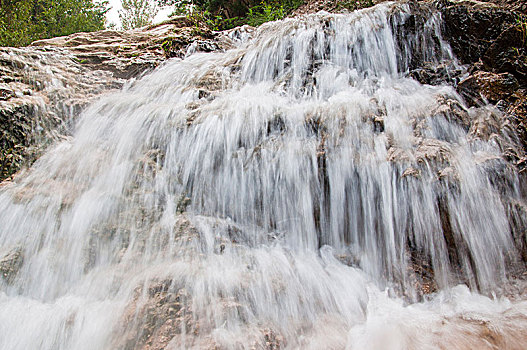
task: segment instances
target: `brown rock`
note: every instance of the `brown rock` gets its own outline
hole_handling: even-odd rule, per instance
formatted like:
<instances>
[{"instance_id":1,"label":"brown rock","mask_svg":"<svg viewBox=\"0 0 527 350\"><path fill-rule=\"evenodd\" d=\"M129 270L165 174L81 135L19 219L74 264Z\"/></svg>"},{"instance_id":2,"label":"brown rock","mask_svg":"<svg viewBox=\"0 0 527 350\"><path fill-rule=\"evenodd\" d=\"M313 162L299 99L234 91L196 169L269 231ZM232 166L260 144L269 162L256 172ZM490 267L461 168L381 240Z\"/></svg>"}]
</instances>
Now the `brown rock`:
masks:
<instances>
[{"instance_id":1,"label":"brown rock","mask_svg":"<svg viewBox=\"0 0 527 350\"><path fill-rule=\"evenodd\" d=\"M508 28L516 23L517 16L511 11L500 7L495 4L476 1L459 1L441 0L435 2L441 11L444 22L444 35L451 45L454 52L459 59L464 63L475 63L482 57L496 39Z\"/></svg>"},{"instance_id":2,"label":"brown rock","mask_svg":"<svg viewBox=\"0 0 527 350\"><path fill-rule=\"evenodd\" d=\"M526 85L527 79L527 24L521 24L521 19L516 19L517 22L512 24L499 35L492 43L485 53L482 58L486 66L498 72L510 72L523 81L522 85Z\"/></svg>"},{"instance_id":3,"label":"brown rock","mask_svg":"<svg viewBox=\"0 0 527 350\"><path fill-rule=\"evenodd\" d=\"M161 24L128 31L107 30L87 33L77 33L68 36L36 41L28 48L0 48L0 181L10 177L22 167L29 164L37 158L51 142L69 134L68 125L73 125L72 121L90 101L104 91L122 86L125 80L139 75L157 66L170 57L184 57L191 45L192 52L219 50L233 43L225 36L205 31L197 31L185 17L176 17Z\"/></svg>"},{"instance_id":4,"label":"brown rock","mask_svg":"<svg viewBox=\"0 0 527 350\"><path fill-rule=\"evenodd\" d=\"M517 79L511 73L500 73L500 74L482 71L478 71L458 83L458 89L464 97L474 105L485 103L481 99L481 95L489 101L493 103L507 99L519 86Z\"/></svg>"},{"instance_id":5,"label":"brown rock","mask_svg":"<svg viewBox=\"0 0 527 350\"><path fill-rule=\"evenodd\" d=\"M434 161L442 163L444 162L448 162L451 156L449 147L447 143L436 139L424 139L418 147L415 154L418 162Z\"/></svg>"},{"instance_id":6,"label":"brown rock","mask_svg":"<svg viewBox=\"0 0 527 350\"><path fill-rule=\"evenodd\" d=\"M20 269L22 265L23 261L23 257L22 252L20 248L14 248L2 257L0 259L0 278L2 278L9 283L13 280Z\"/></svg>"}]
</instances>

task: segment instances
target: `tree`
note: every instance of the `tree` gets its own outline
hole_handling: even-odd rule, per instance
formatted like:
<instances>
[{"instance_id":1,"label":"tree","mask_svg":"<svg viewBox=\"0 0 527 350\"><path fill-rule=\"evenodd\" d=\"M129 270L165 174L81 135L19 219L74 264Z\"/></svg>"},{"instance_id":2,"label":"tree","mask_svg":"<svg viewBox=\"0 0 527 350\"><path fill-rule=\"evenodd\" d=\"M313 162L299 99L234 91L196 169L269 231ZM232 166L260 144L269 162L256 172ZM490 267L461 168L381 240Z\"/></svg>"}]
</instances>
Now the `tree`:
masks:
<instances>
[{"instance_id":1,"label":"tree","mask_svg":"<svg viewBox=\"0 0 527 350\"><path fill-rule=\"evenodd\" d=\"M147 0L121 0L121 2L123 9L119 11L119 16L121 23L123 29L127 30L144 26L151 24L154 18L158 11L158 6L157 8L156 2Z\"/></svg>"},{"instance_id":2,"label":"tree","mask_svg":"<svg viewBox=\"0 0 527 350\"><path fill-rule=\"evenodd\" d=\"M27 45L36 40L66 35L83 31L94 31L104 29L106 20L105 16L108 9L108 1L96 2L92 0L1 0L0 17L0 46L22 46Z\"/></svg>"}]
</instances>

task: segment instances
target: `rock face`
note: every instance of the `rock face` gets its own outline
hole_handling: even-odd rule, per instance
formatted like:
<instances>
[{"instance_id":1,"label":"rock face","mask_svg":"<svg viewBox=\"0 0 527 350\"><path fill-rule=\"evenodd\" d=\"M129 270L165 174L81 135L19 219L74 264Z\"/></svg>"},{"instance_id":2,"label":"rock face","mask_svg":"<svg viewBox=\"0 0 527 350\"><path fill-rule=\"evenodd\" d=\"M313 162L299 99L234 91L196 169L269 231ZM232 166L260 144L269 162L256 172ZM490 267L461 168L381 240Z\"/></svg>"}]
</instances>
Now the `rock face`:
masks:
<instances>
[{"instance_id":1,"label":"rock face","mask_svg":"<svg viewBox=\"0 0 527 350\"><path fill-rule=\"evenodd\" d=\"M445 26L445 33L457 57L465 63L474 63L485 57L486 52L497 38L515 22L516 18L514 13L490 3L484 3L473 1L457 2L446 0L437 1L437 5L441 10Z\"/></svg>"},{"instance_id":2,"label":"rock face","mask_svg":"<svg viewBox=\"0 0 527 350\"><path fill-rule=\"evenodd\" d=\"M489 102L496 103L502 100L509 99L512 95L519 87L518 81L512 74L507 72L503 73L496 73L481 71L477 71L458 83L458 89L468 100L477 103L485 103L481 99L481 97L485 97ZM477 92L477 94L472 93Z\"/></svg>"},{"instance_id":3,"label":"rock face","mask_svg":"<svg viewBox=\"0 0 527 350\"><path fill-rule=\"evenodd\" d=\"M21 267L23 262L23 258L22 253L20 248L15 248L10 250L6 253L0 253L0 278L9 283L14 279L18 271Z\"/></svg>"},{"instance_id":4,"label":"rock face","mask_svg":"<svg viewBox=\"0 0 527 350\"><path fill-rule=\"evenodd\" d=\"M160 24L142 28L137 30L123 31L108 30L88 33L78 33L68 36L36 41L30 46L37 47L56 47L67 48L70 53L74 55L75 59L85 67L95 70L110 71L115 78L127 79L135 77L157 66L169 57L184 57L190 44L196 41L202 45L199 47L206 47L205 42L209 41L208 51L219 49L219 45L213 44L210 40L218 36L206 29L194 27L185 17L176 17Z\"/></svg>"},{"instance_id":5,"label":"rock face","mask_svg":"<svg viewBox=\"0 0 527 350\"><path fill-rule=\"evenodd\" d=\"M525 21L520 13L503 8L491 3L483 3L474 1L462 2L457 2L442 0L437 2L439 8L441 9L445 24L444 31L456 55L465 64L483 63L481 68L499 73L508 72L520 79L527 79L527 61L525 35Z\"/></svg>"},{"instance_id":6,"label":"rock face","mask_svg":"<svg viewBox=\"0 0 527 350\"><path fill-rule=\"evenodd\" d=\"M523 172L527 150L527 135L525 127L527 116L526 93L527 83L527 43L526 38L527 30L525 13L527 6L524 2L516 1L494 1L490 2L441 0L435 2L442 14L444 21L444 35L451 45L454 52L463 64L468 65L468 76L464 76L456 85L458 91L471 106L479 106L489 102L495 105L503 113L502 120L507 121L518 131L523 149L519 158L511 159Z\"/></svg>"},{"instance_id":7,"label":"rock face","mask_svg":"<svg viewBox=\"0 0 527 350\"><path fill-rule=\"evenodd\" d=\"M154 68L170 57L184 57L188 49L192 51L214 51L230 45L229 39L224 35L212 32L192 26L184 17L177 17L161 24L130 31L117 31L109 30L87 33L79 33L64 37L36 41L28 48L0 48L0 181L9 177L15 173L24 165L33 162L52 141L67 136L73 124L73 120L87 103L105 91L121 87L125 81Z\"/></svg>"},{"instance_id":8,"label":"rock face","mask_svg":"<svg viewBox=\"0 0 527 350\"><path fill-rule=\"evenodd\" d=\"M110 72L94 71L82 66L71 53L64 49L48 47L40 50L28 48L0 48L0 70L2 74L0 82L0 181L15 173L25 163L35 159L49 143L66 135L70 126L71 118L80 112L81 108L94 97L106 90L120 86L123 82L113 78Z\"/></svg>"}]
</instances>

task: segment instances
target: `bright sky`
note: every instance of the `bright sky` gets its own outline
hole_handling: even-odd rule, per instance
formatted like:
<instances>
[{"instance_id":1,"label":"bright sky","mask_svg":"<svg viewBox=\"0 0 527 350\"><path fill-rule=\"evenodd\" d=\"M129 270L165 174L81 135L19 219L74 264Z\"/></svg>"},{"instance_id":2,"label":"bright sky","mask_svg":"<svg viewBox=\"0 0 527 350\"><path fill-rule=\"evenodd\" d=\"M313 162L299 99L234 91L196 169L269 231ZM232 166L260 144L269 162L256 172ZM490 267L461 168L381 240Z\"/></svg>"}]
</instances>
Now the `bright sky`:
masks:
<instances>
[{"instance_id":1,"label":"bright sky","mask_svg":"<svg viewBox=\"0 0 527 350\"><path fill-rule=\"evenodd\" d=\"M121 26L118 13L119 10L122 9L121 4L121 0L109 0L109 5L110 3L111 9L107 13L107 18L109 23L115 23L119 29ZM168 18L168 17L172 12L174 7L171 6L161 8L154 19L153 23L158 23Z\"/></svg>"}]
</instances>

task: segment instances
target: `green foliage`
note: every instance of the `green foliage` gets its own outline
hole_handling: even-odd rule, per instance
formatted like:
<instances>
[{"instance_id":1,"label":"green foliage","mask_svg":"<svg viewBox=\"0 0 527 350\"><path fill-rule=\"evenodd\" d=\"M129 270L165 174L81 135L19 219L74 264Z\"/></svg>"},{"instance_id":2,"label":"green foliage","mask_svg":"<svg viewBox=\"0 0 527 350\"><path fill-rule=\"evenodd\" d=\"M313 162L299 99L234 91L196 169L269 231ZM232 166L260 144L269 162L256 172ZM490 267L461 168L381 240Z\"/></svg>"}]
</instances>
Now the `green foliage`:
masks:
<instances>
[{"instance_id":1,"label":"green foliage","mask_svg":"<svg viewBox=\"0 0 527 350\"><path fill-rule=\"evenodd\" d=\"M302 4L304 0L289 0L281 1L275 0L261 1L260 3L253 1L253 6L247 6L252 0L241 2L236 0L157 0L164 4L176 5L173 15L186 15L192 24L199 30L204 27L214 30L223 30L246 24L253 26L258 26L266 22L283 19Z\"/></svg>"},{"instance_id":2,"label":"green foliage","mask_svg":"<svg viewBox=\"0 0 527 350\"><path fill-rule=\"evenodd\" d=\"M127 30L141 27L152 24L152 21L158 11L157 7L156 2L149 0L121 0L122 7L123 9L119 11L119 16L121 23L123 29Z\"/></svg>"},{"instance_id":3,"label":"green foliage","mask_svg":"<svg viewBox=\"0 0 527 350\"><path fill-rule=\"evenodd\" d=\"M208 10L202 11L197 11L195 10L186 14L187 17L194 27L194 34L202 35L203 28L208 28L208 29L217 31L226 29L230 29L243 24L239 17L229 18L225 18L219 15L212 15Z\"/></svg>"},{"instance_id":4,"label":"green foliage","mask_svg":"<svg viewBox=\"0 0 527 350\"><path fill-rule=\"evenodd\" d=\"M352 11L373 6L374 4L372 0L346 0L338 3L337 8L337 10L345 10Z\"/></svg>"},{"instance_id":5,"label":"green foliage","mask_svg":"<svg viewBox=\"0 0 527 350\"><path fill-rule=\"evenodd\" d=\"M159 5L162 6L171 5L169 6L174 6L174 11L171 15L187 15L191 13L191 9L193 5L192 0L158 0Z\"/></svg>"},{"instance_id":6,"label":"green foliage","mask_svg":"<svg viewBox=\"0 0 527 350\"><path fill-rule=\"evenodd\" d=\"M258 26L266 22L278 20L283 19L286 15L286 10L282 4L275 4L263 2L259 5L250 8L246 18L246 23L252 26Z\"/></svg>"},{"instance_id":7,"label":"green foliage","mask_svg":"<svg viewBox=\"0 0 527 350\"><path fill-rule=\"evenodd\" d=\"M1 0L0 17L0 46L24 46L36 40L66 35L81 31L94 31L104 29L105 15L108 10L108 2L95 3L91 0Z\"/></svg>"}]
</instances>

